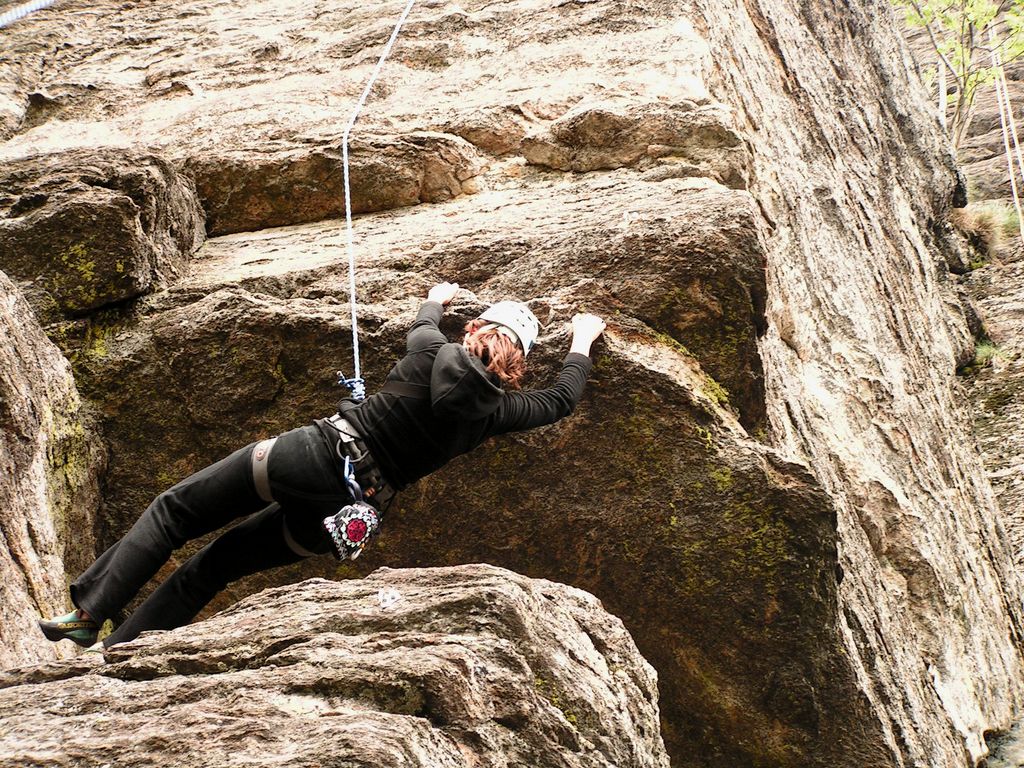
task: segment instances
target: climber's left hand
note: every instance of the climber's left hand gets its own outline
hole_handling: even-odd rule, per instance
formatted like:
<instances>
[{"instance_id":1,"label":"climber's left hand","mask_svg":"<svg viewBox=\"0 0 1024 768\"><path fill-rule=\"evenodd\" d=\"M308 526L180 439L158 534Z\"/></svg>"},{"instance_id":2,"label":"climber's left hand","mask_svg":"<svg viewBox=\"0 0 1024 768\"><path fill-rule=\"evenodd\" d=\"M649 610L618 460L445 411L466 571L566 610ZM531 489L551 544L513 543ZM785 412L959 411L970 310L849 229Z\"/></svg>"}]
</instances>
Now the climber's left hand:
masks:
<instances>
[{"instance_id":1,"label":"climber's left hand","mask_svg":"<svg viewBox=\"0 0 1024 768\"><path fill-rule=\"evenodd\" d=\"M452 300L460 288L459 284L455 283L444 282L434 286L428 293L427 300L437 302L446 305Z\"/></svg>"}]
</instances>

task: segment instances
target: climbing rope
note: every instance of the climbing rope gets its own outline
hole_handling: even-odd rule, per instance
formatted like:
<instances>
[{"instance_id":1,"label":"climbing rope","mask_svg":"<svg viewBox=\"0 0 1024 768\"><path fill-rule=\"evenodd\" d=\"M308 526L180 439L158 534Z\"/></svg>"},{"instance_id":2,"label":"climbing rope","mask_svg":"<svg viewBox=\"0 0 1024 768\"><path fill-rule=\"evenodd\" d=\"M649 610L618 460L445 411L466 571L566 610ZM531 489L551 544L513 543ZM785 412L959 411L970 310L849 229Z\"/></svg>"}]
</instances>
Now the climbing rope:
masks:
<instances>
[{"instance_id":1,"label":"climbing rope","mask_svg":"<svg viewBox=\"0 0 1024 768\"><path fill-rule=\"evenodd\" d=\"M1021 155L1020 146L1012 111L1012 105L1003 69L998 55L994 31L990 29L989 34L991 49L991 60L996 73L995 86L1001 121L1001 126L1010 180L1012 196L1017 215L1018 227L1023 243L1024 241L1024 213L1021 205L1011 151L1009 126L1012 131L1013 145L1021 174L1024 180L1024 159Z\"/></svg>"},{"instance_id":2,"label":"climbing rope","mask_svg":"<svg viewBox=\"0 0 1024 768\"><path fill-rule=\"evenodd\" d=\"M0 15L0 29L8 26L34 12L48 7L54 4L58 0L33 0L35 1L26 3Z\"/></svg>"},{"instance_id":3,"label":"climbing rope","mask_svg":"<svg viewBox=\"0 0 1024 768\"><path fill-rule=\"evenodd\" d=\"M355 266L349 171L348 148L349 136L376 80L416 0L409 0L396 25L358 101L344 132L342 145L347 242L347 251L349 266L349 281L354 369L352 378L346 378L340 370L338 374L338 383L350 389L352 398L360 401L365 398L365 382L361 375L359 349L356 301Z\"/></svg>"}]
</instances>

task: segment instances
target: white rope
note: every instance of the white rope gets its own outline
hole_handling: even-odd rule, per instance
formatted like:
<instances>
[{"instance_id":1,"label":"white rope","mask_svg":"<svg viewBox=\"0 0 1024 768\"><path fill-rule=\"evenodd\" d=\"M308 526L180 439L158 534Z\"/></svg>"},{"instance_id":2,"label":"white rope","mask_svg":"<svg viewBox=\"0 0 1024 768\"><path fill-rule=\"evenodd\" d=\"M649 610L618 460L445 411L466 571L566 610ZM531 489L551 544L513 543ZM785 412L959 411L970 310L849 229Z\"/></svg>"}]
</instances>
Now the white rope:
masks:
<instances>
[{"instance_id":1,"label":"white rope","mask_svg":"<svg viewBox=\"0 0 1024 768\"><path fill-rule=\"evenodd\" d=\"M351 387L354 399L362 400L365 395L365 387L361 376L358 337L356 302L355 266L349 173L348 148L349 137L370 92L416 0L409 0L394 29L360 97L343 134L343 164L347 243L347 252L349 264L349 279L354 372L352 378L345 380L346 385Z\"/></svg>"},{"instance_id":2,"label":"white rope","mask_svg":"<svg viewBox=\"0 0 1024 768\"><path fill-rule=\"evenodd\" d=\"M996 88L997 101L999 106L1004 149L1009 173L1012 197L1021 227L1022 238L1024 238L1024 222L1022 222L1022 211L1016 181L1016 172L1013 166L1013 160L1005 111L1004 96L998 79L995 84Z\"/></svg>"},{"instance_id":3,"label":"white rope","mask_svg":"<svg viewBox=\"0 0 1024 768\"><path fill-rule=\"evenodd\" d=\"M1022 180L1024 180L1024 158L1022 154L1015 119L1013 115L1012 102L1010 98L1005 70L997 53L996 60L998 64L998 75L1003 92L1006 108L1017 164ZM1022 242L1024 242L1024 219L1018 206L1018 221Z\"/></svg>"},{"instance_id":4,"label":"white rope","mask_svg":"<svg viewBox=\"0 0 1024 768\"><path fill-rule=\"evenodd\" d=\"M938 105L940 121L943 131L947 130L947 90L946 69L940 60L936 66L938 78Z\"/></svg>"},{"instance_id":5,"label":"white rope","mask_svg":"<svg viewBox=\"0 0 1024 768\"><path fill-rule=\"evenodd\" d=\"M1024 243L1024 220L1016 180L1016 172L1013 166L1013 155L1011 151L1008 123L1012 129L1014 146L1018 163L1024 179L1024 160L1022 160L1008 89L1005 78L996 49L994 32L990 30L991 59L996 72L995 82L997 99L1000 111L1001 125L1010 179L1012 195L1018 219L1018 226L1022 241Z\"/></svg>"},{"instance_id":6,"label":"white rope","mask_svg":"<svg viewBox=\"0 0 1024 768\"><path fill-rule=\"evenodd\" d=\"M3 28L17 21L34 12L48 7L54 4L58 0L35 0L16 7L0 16L0 28Z\"/></svg>"}]
</instances>

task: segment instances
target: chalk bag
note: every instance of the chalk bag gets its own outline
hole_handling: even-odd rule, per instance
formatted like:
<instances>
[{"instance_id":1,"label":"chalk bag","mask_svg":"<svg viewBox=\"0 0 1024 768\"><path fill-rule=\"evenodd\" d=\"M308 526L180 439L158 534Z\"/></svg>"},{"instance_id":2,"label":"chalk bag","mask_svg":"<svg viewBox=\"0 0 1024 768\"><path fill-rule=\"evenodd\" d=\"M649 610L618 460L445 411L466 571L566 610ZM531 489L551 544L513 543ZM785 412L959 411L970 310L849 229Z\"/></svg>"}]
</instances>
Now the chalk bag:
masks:
<instances>
[{"instance_id":1,"label":"chalk bag","mask_svg":"<svg viewBox=\"0 0 1024 768\"><path fill-rule=\"evenodd\" d=\"M334 515L324 518L323 525L330 537L335 556L340 560L357 559L368 542L378 531L380 524L380 517L378 511L370 505L361 501L357 501L344 507Z\"/></svg>"}]
</instances>

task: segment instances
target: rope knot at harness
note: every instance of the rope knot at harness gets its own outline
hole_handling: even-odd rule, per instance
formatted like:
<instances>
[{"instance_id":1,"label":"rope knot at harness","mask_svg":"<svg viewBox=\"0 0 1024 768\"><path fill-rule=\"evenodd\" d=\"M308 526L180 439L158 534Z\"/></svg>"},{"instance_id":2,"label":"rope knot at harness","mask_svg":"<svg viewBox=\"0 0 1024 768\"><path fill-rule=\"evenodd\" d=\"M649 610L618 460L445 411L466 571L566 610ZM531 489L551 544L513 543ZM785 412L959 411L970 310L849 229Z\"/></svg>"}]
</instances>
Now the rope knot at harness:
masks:
<instances>
[{"instance_id":1,"label":"rope knot at harness","mask_svg":"<svg viewBox=\"0 0 1024 768\"><path fill-rule=\"evenodd\" d=\"M338 385L348 388L350 390L352 399L359 401L363 401L366 396L365 378L358 376L347 378L341 370L336 372Z\"/></svg>"}]
</instances>

